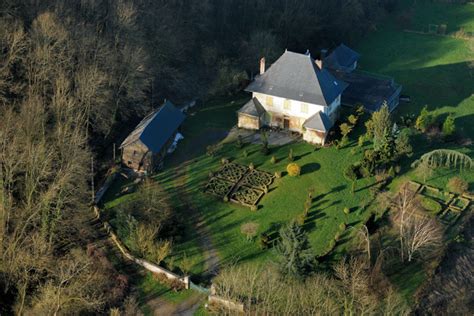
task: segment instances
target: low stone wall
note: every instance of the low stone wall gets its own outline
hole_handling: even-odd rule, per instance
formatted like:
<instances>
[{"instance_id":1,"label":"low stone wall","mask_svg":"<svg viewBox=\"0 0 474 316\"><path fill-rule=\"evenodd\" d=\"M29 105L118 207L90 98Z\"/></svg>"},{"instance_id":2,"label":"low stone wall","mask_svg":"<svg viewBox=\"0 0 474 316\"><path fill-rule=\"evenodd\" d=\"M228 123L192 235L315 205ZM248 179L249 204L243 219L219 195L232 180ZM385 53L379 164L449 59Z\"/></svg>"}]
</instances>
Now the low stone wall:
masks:
<instances>
[{"instance_id":1,"label":"low stone wall","mask_svg":"<svg viewBox=\"0 0 474 316\"><path fill-rule=\"evenodd\" d=\"M215 295L209 295L208 300L210 304L216 304L237 312L243 313L245 312L244 305L240 303L237 303L220 297Z\"/></svg>"},{"instance_id":2,"label":"low stone wall","mask_svg":"<svg viewBox=\"0 0 474 316\"><path fill-rule=\"evenodd\" d=\"M104 228L110 236L111 239L123 255L127 259L132 261L141 266L145 269L153 273L158 274L164 275L168 279L173 281L177 281L183 284L186 290L190 288L190 281L189 276L180 276L164 268L143 259L138 258L134 257L122 243L114 232L111 226L108 222L103 222ZM96 218L100 220L100 212L98 207L94 205L94 213L96 214Z\"/></svg>"},{"instance_id":3,"label":"low stone wall","mask_svg":"<svg viewBox=\"0 0 474 316\"><path fill-rule=\"evenodd\" d=\"M118 248L125 258L134 262L149 271L155 274L160 274L166 276L167 279L180 282L184 285L185 289L190 289L192 283L189 276L180 276L164 268L145 260L134 257L122 243L118 237L114 232L110 224L106 221L102 221L99 207L94 204L93 209L96 219L102 222L104 228L117 248ZM212 294L208 296L209 303L214 304L218 304L232 310L242 313L244 313L244 304L234 302L215 295L212 285L209 291ZM99 190L97 196L96 203L99 202L115 179L115 175L113 178L105 183Z\"/></svg>"}]
</instances>

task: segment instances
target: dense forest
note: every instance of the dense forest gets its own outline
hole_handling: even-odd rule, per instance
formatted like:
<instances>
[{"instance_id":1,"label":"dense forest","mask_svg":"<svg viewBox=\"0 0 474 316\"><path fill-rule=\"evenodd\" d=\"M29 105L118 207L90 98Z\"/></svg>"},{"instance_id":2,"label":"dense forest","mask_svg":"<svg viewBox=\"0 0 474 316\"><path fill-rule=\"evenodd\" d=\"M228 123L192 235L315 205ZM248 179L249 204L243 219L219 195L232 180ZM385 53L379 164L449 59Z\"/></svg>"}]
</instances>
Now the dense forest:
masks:
<instances>
[{"instance_id":1,"label":"dense forest","mask_svg":"<svg viewBox=\"0 0 474 316\"><path fill-rule=\"evenodd\" d=\"M322 48L332 47L342 41L350 43L376 27L376 22L396 5L396 0L316 0L255 0L205 0L201 1L183 0L164 1L148 0L93 0L71 1L49 0L2 0L0 6L0 314L63 314L104 311L111 306L120 305L126 296L126 287L120 276L98 250L88 247L93 239L93 233L88 221L91 216L90 206L91 164L101 162L103 151L131 121L135 120L167 98L180 102L238 91L257 67L257 60L264 55L271 62L286 48L298 51L309 49L316 54Z\"/></svg>"}]
</instances>

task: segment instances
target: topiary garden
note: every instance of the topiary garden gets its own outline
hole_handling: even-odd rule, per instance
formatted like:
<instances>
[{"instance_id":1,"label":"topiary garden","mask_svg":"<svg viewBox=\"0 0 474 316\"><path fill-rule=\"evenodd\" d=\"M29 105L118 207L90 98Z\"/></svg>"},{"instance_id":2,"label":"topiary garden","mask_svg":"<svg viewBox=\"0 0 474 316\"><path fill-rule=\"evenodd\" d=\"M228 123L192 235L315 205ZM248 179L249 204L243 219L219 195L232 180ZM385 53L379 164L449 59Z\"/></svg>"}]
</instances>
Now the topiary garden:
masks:
<instances>
[{"instance_id":1,"label":"topiary garden","mask_svg":"<svg viewBox=\"0 0 474 316\"><path fill-rule=\"evenodd\" d=\"M216 173L212 173L209 181L206 185L204 191L207 193L220 197L225 201L231 201L249 207L254 210L259 201L268 191L268 187L272 184L274 177L272 174L256 169L251 165L249 167L234 163L225 162L223 166Z\"/></svg>"}]
</instances>

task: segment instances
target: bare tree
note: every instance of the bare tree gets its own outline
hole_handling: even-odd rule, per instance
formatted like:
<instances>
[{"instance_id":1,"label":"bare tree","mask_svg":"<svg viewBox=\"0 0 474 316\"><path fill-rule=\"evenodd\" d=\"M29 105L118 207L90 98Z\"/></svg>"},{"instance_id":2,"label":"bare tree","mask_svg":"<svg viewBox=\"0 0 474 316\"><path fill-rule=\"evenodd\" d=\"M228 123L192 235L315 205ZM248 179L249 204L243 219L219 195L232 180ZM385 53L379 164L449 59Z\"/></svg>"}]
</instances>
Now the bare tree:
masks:
<instances>
[{"instance_id":1,"label":"bare tree","mask_svg":"<svg viewBox=\"0 0 474 316\"><path fill-rule=\"evenodd\" d=\"M400 249L401 260L404 261L405 247L406 242L404 241L406 231L406 227L407 223L413 216L416 210L418 203L416 193L411 190L408 183L401 184L401 186L398 193L395 197L393 203L393 207L396 212L394 219L398 226L399 235Z\"/></svg>"},{"instance_id":2,"label":"bare tree","mask_svg":"<svg viewBox=\"0 0 474 316\"><path fill-rule=\"evenodd\" d=\"M76 249L56 264L52 273L53 278L44 284L39 291L40 293L33 303L32 313L49 314L55 315L62 314L67 314L79 310L96 310L104 304L103 286L107 284L105 275L101 274L95 266L91 258L87 257L83 251Z\"/></svg>"},{"instance_id":3,"label":"bare tree","mask_svg":"<svg viewBox=\"0 0 474 316\"><path fill-rule=\"evenodd\" d=\"M343 306L345 313L354 314L369 314L373 312L377 309L378 305L377 299L374 295L370 288L370 277L365 260L353 257L347 260L341 260L334 268L336 277L341 281L344 292L342 296Z\"/></svg>"},{"instance_id":4,"label":"bare tree","mask_svg":"<svg viewBox=\"0 0 474 316\"><path fill-rule=\"evenodd\" d=\"M359 229L358 231L359 237L360 235L362 239L365 244L366 251L367 253L367 261L370 267L371 261L371 244L369 231L366 225L362 225Z\"/></svg>"},{"instance_id":5,"label":"bare tree","mask_svg":"<svg viewBox=\"0 0 474 316\"><path fill-rule=\"evenodd\" d=\"M403 239L409 262L411 262L415 254L422 254L441 245L443 233L443 231L439 223L437 223L436 219L423 215L416 214L418 215L411 217L406 226Z\"/></svg>"}]
</instances>

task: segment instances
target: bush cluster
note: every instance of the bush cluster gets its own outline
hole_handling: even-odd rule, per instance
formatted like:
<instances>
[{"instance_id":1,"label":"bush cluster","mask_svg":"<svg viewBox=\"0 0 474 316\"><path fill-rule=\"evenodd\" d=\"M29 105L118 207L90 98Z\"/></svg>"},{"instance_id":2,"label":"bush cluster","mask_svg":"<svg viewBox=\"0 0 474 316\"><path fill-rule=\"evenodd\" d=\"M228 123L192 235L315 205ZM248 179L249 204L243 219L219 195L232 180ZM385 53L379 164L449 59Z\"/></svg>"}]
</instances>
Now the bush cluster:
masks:
<instances>
[{"instance_id":1,"label":"bush cluster","mask_svg":"<svg viewBox=\"0 0 474 316\"><path fill-rule=\"evenodd\" d=\"M459 194L462 194L468 191L469 186L468 182L459 177L454 177L450 179L447 184L447 189L451 192Z\"/></svg>"}]
</instances>

